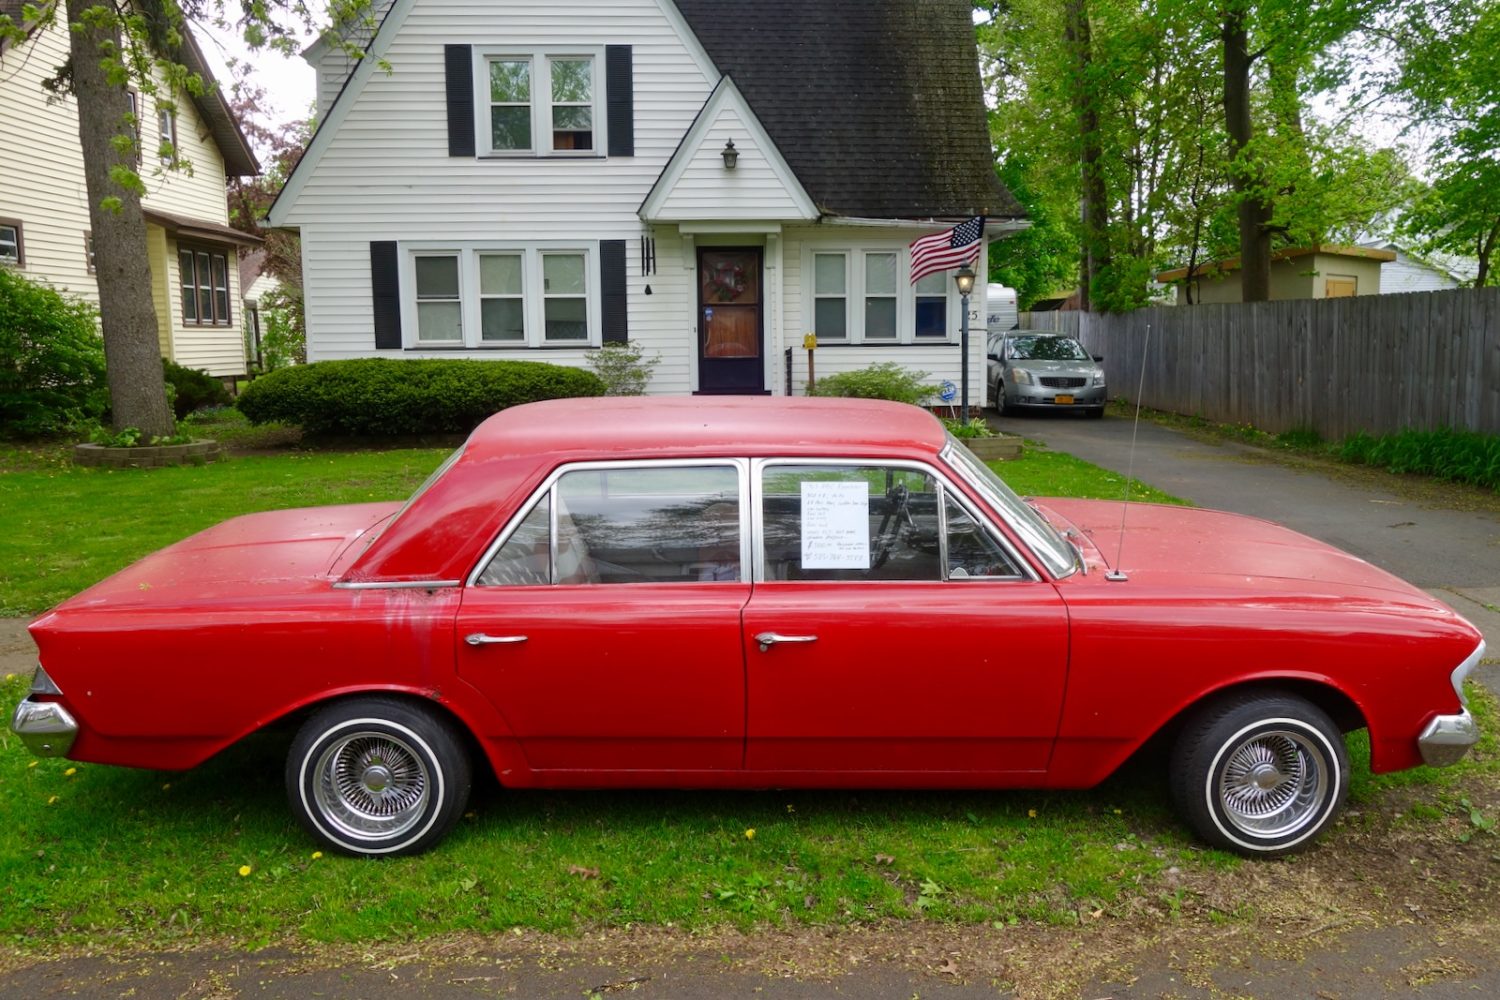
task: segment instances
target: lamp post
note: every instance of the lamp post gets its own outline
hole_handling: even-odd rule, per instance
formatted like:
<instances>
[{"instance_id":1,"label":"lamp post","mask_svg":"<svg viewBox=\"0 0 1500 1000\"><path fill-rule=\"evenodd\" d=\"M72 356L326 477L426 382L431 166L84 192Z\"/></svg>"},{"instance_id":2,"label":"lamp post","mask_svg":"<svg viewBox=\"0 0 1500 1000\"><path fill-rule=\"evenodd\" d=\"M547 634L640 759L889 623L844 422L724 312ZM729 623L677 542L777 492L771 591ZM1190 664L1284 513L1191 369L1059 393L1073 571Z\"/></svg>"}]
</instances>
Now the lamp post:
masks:
<instances>
[{"instance_id":1,"label":"lamp post","mask_svg":"<svg viewBox=\"0 0 1500 1000\"><path fill-rule=\"evenodd\" d=\"M956 272L955 281L961 296L961 350L962 354L961 371L961 421L966 425L969 419L969 299L975 283L975 272L967 263Z\"/></svg>"}]
</instances>

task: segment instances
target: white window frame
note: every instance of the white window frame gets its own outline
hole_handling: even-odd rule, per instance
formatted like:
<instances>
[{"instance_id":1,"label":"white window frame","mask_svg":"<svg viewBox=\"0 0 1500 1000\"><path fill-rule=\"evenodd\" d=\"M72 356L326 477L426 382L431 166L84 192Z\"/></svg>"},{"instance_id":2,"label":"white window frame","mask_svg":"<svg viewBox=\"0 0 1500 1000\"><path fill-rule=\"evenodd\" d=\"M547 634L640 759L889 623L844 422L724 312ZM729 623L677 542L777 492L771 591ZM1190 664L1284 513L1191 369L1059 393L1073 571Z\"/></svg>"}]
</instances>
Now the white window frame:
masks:
<instances>
[{"instance_id":1,"label":"white window frame","mask_svg":"<svg viewBox=\"0 0 1500 1000\"><path fill-rule=\"evenodd\" d=\"M534 243L490 241L480 242L416 241L399 243L399 255L403 349L410 351L455 351L498 352L543 349L555 350L595 348L602 345L599 245L596 241L580 243L568 241L541 241ZM456 255L459 259L459 298L461 310L462 341L422 341L418 339L415 260L420 256ZM482 326L479 257L484 254L512 254L521 256L524 339L520 341L481 341ZM584 256L585 299L588 334L586 340L546 341L542 256L546 254L572 254Z\"/></svg>"},{"instance_id":2,"label":"white window frame","mask_svg":"<svg viewBox=\"0 0 1500 1000\"><path fill-rule=\"evenodd\" d=\"M522 49L500 46L474 46L475 123L476 147L481 158L605 158L608 146L604 67L605 53L603 47L570 47L555 49ZM588 59L592 69L591 96L594 148L587 150L556 150L551 148L552 112L551 60ZM489 65L492 61L527 62L530 66L531 149L522 150L494 149L492 141Z\"/></svg>"},{"instance_id":3,"label":"white window frame","mask_svg":"<svg viewBox=\"0 0 1500 1000\"><path fill-rule=\"evenodd\" d=\"M960 317L961 300L952 277L955 269L942 272L945 280L948 326L945 337L915 337L916 290L910 279L911 265L907 242L805 242L802 253L803 283L803 330L814 331L816 290L815 256L821 254L842 254L845 258L846 337L836 339L821 337L818 342L823 345L911 346L956 344L959 338L954 328L954 319ZM897 313L896 336L865 339L866 255L896 253L897 277L896 293ZM981 294L982 285L976 283L976 293ZM876 293L876 297L885 297L885 293Z\"/></svg>"},{"instance_id":4,"label":"white window frame","mask_svg":"<svg viewBox=\"0 0 1500 1000\"><path fill-rule=\"evenodd\" d=\"M177 130L177 114L174 108L158 103L157 110L157 120L159 132L158 141L158 153L161 165L169 167L176 165L179 160L180 149L178 145ZM161 146L169 142L172 146L170 155L161 155Z\"/></svg>"},{"instance_id":5,"label":"white window frame","mask_svg":"<svg viewBox=\"0 0 1500 1000\"><path fill-rule=\"evenodd\" d=\"M14 247L14 255L7 255L0 258L0 266L6 266L19 269L25 267L24 227L22 221L8 218L0 221L0 226L6 229L12 230L12 238L6 240L6 245Z\"/></svg>"}]
</instances>

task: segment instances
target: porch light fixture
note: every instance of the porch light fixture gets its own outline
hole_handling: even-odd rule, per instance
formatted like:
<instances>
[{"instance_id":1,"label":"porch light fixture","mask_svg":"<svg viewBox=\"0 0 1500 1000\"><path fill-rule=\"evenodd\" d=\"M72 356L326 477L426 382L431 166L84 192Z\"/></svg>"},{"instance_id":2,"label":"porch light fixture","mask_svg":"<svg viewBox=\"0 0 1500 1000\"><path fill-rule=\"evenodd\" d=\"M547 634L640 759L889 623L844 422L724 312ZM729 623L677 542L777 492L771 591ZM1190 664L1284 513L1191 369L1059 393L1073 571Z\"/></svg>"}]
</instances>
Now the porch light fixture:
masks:
<instances>
[{"instance_id":1,"label":"porch light fixture","mask_svg":"<svg viewBox=\"0 0 1500 1000\"><path fill-rule=\"evenodd\" d=\"M720 151L724 162L725 169L732 170L736 168L738 153L732 138L726 140L726 146Z\"/></svg>"},{"instance_id":2,"label":"porch light fixture","mask_svg":"<svg viewBox=\"0 0 1500 1000\"><path fill-rule=\"evenodd\" d=\"M969 296L972 292L975 282L976 275L974 270L966 263L955 273L955 279L960 296Z\"/></svg>"}]
</instances>

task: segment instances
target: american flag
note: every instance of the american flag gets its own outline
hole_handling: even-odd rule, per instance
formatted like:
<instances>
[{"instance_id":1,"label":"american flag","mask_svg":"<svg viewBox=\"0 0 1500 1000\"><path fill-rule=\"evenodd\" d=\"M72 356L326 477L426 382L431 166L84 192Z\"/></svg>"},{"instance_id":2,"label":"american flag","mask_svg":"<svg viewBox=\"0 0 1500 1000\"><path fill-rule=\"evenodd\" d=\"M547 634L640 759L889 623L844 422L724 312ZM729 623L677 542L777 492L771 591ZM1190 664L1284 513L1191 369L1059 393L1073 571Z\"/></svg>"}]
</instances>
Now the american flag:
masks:
<instances>
[{"instance_id":1,"label":"american flag","mask_svg":"<svg viewBox=\"0 0 1500 1000\"><path fill-rule=\"evenodd\" d=\"M950 269L977 260L985 219L979 215L946 231L921 238L910 244L911 262L911 280L913 284L930 273Z\"/></svg>"}]
</instances>

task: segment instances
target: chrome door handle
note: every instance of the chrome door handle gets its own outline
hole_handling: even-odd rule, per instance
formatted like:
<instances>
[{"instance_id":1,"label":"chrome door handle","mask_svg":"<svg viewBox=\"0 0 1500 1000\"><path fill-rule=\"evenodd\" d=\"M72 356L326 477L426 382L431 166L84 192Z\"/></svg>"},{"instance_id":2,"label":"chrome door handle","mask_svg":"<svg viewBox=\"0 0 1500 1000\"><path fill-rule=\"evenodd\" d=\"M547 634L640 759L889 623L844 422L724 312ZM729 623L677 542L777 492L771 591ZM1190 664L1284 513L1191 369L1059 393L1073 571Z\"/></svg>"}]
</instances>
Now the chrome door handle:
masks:
<instances>
[{"instance_id":1,"label":"chrome door handle","mask_svg":"<svg viewBox=\"0 0 1500 1000\"><path fill-rule=\"evenodd\" d=\"M772 645L784 643L810 643L816 641L817 635L784 635L773 632L761 632L754 637L759 646L760 652L767 652Z\"/></svg>"},{"instance_id":2,"label":"chrome door handle","mask_svg":"<svg viewBox=\"0 0 1500 1000\"><path fill-rule=\"evenodd\" d=\"M464 640L468 645L475 647L496 644L515 644L527 641L527 635L493 636L482 633L474 633L466 636Z\"/></svg>"}]
</instances>

